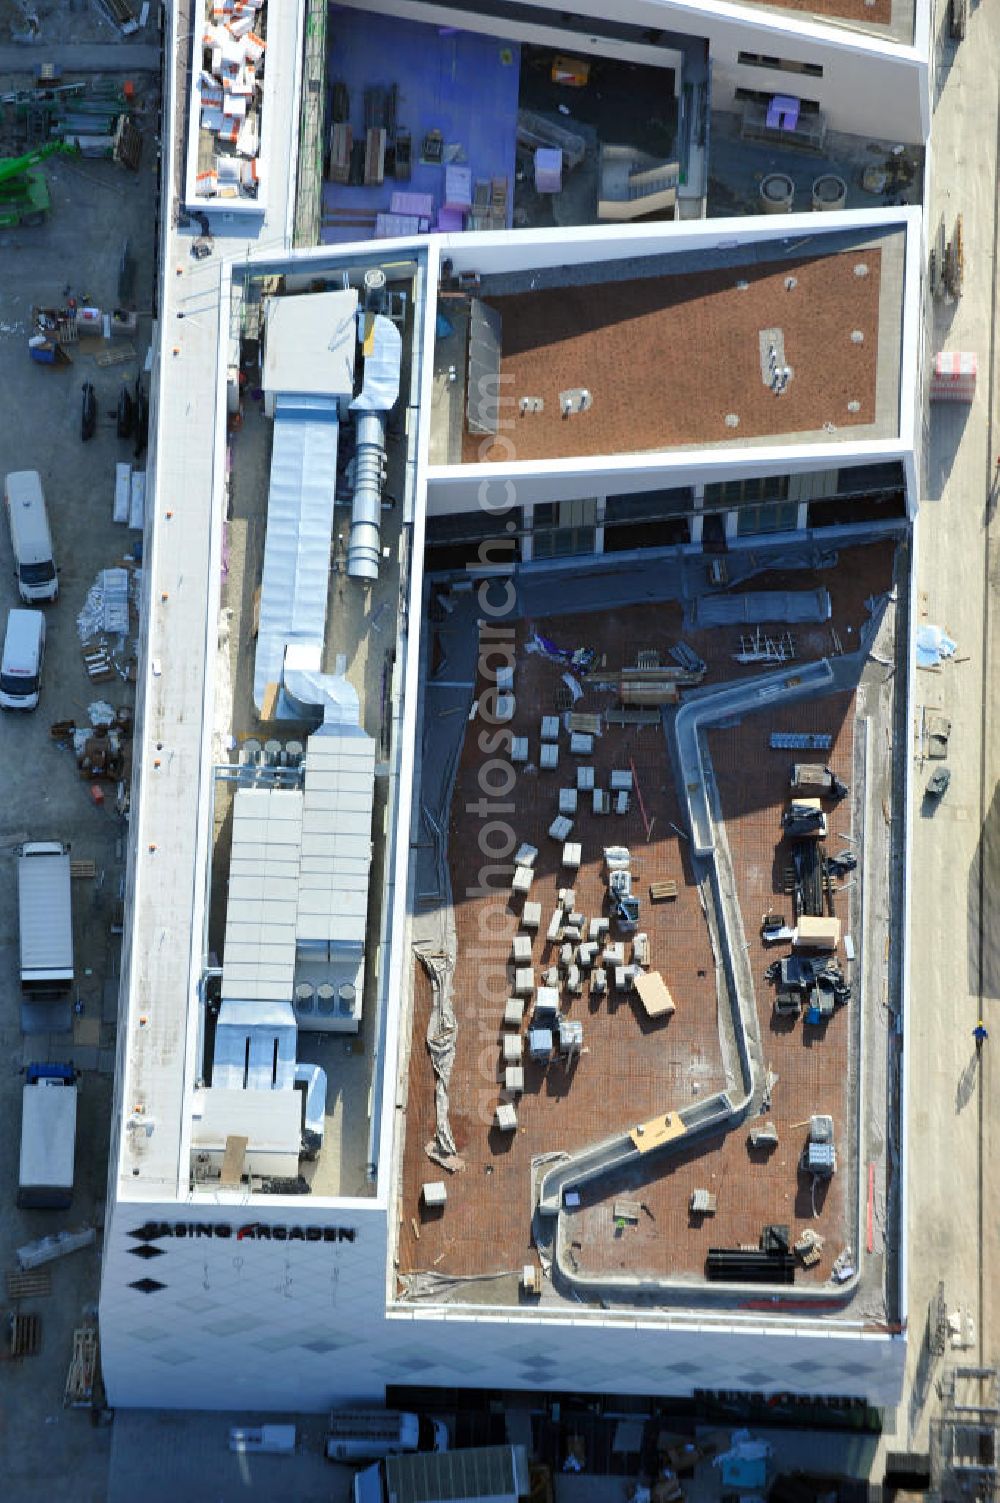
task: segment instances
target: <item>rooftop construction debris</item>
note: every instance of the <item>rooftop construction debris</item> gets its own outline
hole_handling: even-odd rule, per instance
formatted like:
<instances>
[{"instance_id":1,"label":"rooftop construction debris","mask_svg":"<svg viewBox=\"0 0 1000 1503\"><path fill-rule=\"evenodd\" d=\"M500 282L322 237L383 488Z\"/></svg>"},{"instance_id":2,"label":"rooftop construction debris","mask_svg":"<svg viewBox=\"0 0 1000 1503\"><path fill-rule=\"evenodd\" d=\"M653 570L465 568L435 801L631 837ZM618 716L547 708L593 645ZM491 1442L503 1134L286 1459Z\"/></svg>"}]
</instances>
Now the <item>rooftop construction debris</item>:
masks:
<instances>
[{"instance_id":1,"label":"rooftop construction debris","mask_svg":"<svg viewBox=\"0 0 1000 1503\"><path fill-rule=\"evenodd\" d=\"M195 108L199 109L197 156L193 197L204 200L256 200L259 186L259 162L266 25L266 0L204 0L205 22L201 38L201 67L195 76Z\"/></svg>"}]
</instances>

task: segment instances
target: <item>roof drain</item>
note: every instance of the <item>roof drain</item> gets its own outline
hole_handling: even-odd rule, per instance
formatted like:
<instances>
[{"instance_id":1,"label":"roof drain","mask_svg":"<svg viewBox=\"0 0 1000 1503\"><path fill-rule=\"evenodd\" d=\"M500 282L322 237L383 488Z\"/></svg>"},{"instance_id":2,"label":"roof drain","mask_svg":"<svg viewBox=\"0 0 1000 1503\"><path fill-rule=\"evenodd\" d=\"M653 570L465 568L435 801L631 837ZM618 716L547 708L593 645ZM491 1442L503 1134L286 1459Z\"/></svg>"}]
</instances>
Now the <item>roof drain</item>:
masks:
<instances>
[{"instance_id":1,"label":"roof drain","mask_svg":"<svg viewBox=\"0 0 1000 1503\"><path fill-rule=\"evenodd\" d=\"M351 405L355 418L356 445L355 449L353 507L347 554L347 572L350 577L375 580L379 573L381 496L386 473L385 434L388 414L398 399L402 348L401 334L389 317L360 312L359 317L359 334L364 352L364 375L362 389Z\"/></svg>"}]
</instances>

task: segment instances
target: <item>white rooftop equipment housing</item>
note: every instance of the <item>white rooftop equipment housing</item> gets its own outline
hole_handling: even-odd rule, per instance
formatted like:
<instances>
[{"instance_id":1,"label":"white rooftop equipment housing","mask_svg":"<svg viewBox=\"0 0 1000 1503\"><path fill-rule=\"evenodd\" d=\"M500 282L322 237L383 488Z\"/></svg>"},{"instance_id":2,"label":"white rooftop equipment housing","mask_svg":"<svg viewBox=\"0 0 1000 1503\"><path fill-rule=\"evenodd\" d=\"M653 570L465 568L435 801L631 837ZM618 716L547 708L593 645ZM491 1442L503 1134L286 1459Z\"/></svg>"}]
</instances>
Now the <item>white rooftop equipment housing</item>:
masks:
<instances>
[{"instance_id":1,"label":"white rooftop equipment housing","mask_svg":"<svg viewBox=\"0 0 1000 1503\"><path fill-rule=\"evenodd\" d=\"M354 289L336 291L269 298L265 322L263 382L266 416L273 416L276 396L307 396L337 399L342 410L354 393L358 295Z\"/></svg>"}]
</instances>

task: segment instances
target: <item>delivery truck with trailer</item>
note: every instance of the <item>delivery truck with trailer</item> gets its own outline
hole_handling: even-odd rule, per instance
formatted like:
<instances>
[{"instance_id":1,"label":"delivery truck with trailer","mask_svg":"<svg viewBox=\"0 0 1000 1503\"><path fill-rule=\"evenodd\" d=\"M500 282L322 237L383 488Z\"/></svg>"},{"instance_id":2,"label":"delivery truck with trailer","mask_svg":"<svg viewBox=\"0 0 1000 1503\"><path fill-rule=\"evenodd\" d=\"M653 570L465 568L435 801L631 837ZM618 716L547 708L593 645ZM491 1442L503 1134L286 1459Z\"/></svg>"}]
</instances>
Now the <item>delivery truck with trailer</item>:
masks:
<instances>
[{"instance_id":1,"label":"delivery truck with trailer","mask_svg":"<svg viewBox=\"0 0 1000 1503\"><path fill-rule=\"evenodd\" d=\"M73 938L71 896L71 868L69 847L58 841L28 841L20 847L18 857L18 888L21 990L26 999L40 1002L61 1000L71 993L74 980Z\"/></svg>"},{"instance_id":2,"label":"delivery truck with trailer","mask_svg":"<svg viewBox=\"0 0 1000 1503\"><path fill-rule=\"evenodd\" d=\"M77 1103L76 1072L71 1064L38 1063L27 1066L22 1098L22 1116L19 1181L16 1205L26 1209L65 1209L71 1205L73 1196Z\"/></svg>"},{"instance_id":3,"label":"delivery truck with trailer","mask_svg":"<svg viewBox=\"0 0 1000 1503\"><path fill-rule=\"evenodd\" d=\"M516 1503L530 1493L530 1475L525 1447L507 1444L442 1452L388 1456L375 1465L358 1473L354 1483L353 1503L468 1503Z\"/></svg>"}]
</instances>

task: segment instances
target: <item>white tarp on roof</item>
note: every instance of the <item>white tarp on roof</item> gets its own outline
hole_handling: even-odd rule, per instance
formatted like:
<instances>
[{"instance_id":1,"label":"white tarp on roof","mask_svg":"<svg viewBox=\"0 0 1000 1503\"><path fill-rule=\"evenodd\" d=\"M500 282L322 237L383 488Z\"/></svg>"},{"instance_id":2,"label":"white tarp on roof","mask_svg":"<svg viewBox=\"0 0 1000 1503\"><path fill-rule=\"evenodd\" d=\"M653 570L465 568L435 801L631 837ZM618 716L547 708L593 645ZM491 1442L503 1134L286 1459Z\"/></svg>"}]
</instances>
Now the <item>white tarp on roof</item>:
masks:
<instances>
[{"instance_id":1,"label":"white tarp on roof","mask_svg":"<svg viewBox=\"0 0 1000 1503\"><path fill-rule=\"evenodd\" d=\"M223 1151L230 1134L248 1137L248 1150L273 1150L298 1158L301 1135L301 1099L296 1091L275 1091L263 1098L250 1096L242 1089L214 1087L195 1091L192 1131L192 1149Z\"/></svg>"},{"instance_id":2,"label":"white tarp on roof","mask_svg":"<svg viewBox=\"0 0 1000 1503\"><path fill-rule=\"evenodd\" d=\"M318 946L361 954L365 946L376 744L359 726L331 725L308 737L302 827L301 866L296 934L300 950Z\"/></svg>"},{"instance_id":3,"label":"white tarp on roof","mask_svg":"<svg viewBox=\"0 0 1000 1503\"><path fill-rule=\"evenodd\" d=\"M286 646L292 643L313 644L322 650L325 633L339 428L335 398L312 397L280 398L276 404L254 680L254 701L260 710L269 684L281 684Z\"/></svg>"},{"instance_id":4,"label":"white tarp on roof","mask_svg":"<svg viewBox=\"0 0 1000 1503\"><path fill-rule=\"evenodd\" d=\"M367 316L362 316L363 339L366 350L362 391L351 404L351 410L358 411L389 412L398 400L402 354L402 335L392 320L383 315L374 315L368 332L365 320Z\"/></svg>"},{"instance_id":5,"label":"white tarp on roof","mask_svg":"<svg viewBox=\"0 0 1000 1503\"><path fill-rule=\"evenodd\" d=\"M303 807L301 790L249 788L237 790L234 800L233 829L221 994L224 1000L290 1002L293 989L296 943L296 928Z\"/></svg>"},{"instance_id":6,"label":"white tarp on roof","mask_svg":"<svg viewBox=\"0 0 1000 1503\"><path fill-rule=\"evenodd\" d=\"M916 635L916 659L919 667L938 667L944 659L953 657L957 649L957 645L940 626L928 624L918 627Z\"/></svg>"}]
</instances>

